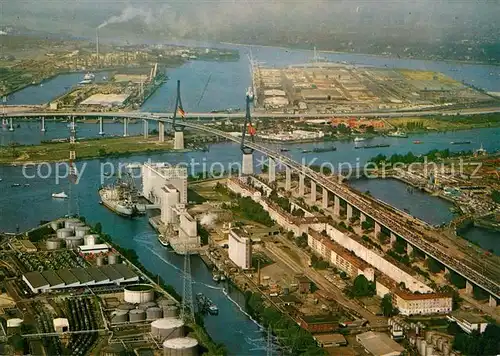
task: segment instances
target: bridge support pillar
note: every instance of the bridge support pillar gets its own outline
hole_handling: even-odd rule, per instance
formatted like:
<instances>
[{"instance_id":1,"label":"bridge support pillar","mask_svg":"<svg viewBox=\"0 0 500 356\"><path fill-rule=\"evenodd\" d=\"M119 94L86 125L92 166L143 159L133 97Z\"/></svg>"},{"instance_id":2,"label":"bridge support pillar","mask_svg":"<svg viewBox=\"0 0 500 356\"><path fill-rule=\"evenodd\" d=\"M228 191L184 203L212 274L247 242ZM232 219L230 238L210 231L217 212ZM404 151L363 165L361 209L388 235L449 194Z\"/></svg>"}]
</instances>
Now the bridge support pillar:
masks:
<instances>
[{"instance_id":1,"label":"bridge support pillar","mask_svg":"<svg viewBox=\"0 0 500 356\"><path fill-rule=\"evenodd\" d=\"M310 184L311 193L311 197L310 199L313 204L316 202L317 196L317 188L316 184L312 179L311 181L311 186Z\"/></svg>"},{"instance_id":2,"label":"bridge support pillar","mask_svg":"<svg viewBox=\"0 0 500 356\"><path fill-rule=\"evenodd\" d=\"M299 174L299 194L301 197L304 196L305 192L305 176L303 174Z\"/></svg>"},{"instance_id":3,"label":"bridge support pillar","mask_svg":"<svg viewBox=\"0 0 500 356\"><path fill-rule=\"evenodd\" d=\"M41 118L41 132L46 132L45 123L45 118L43 115Z\"/></svg>"},{"instance_id":4,"label":"bridge support pillar","mask_svg":"<svg viewBox=\"0 0 500 356\"><path fill-rule=\"evenodd\" d=\"M412 254L413 250L413 246L409 243L407 243L407 247L406 252L409 257Z\"/></svg>"},{"instance_id":5,"label":"bridge support pillar","mask_svg":"<svg viewBox=\"0 0 500 356\"><path fill-rule=\"evenodd\" d=\"M339 216L340 216L340 199L339 197L335 195L334 198L334 215Z\"/></svg>"},{"instance_id":6,"label":"bridge support pillar","mask_svg":"<svg viewBox=\"0 0 500 356\"><path fill-rule=\"evenodd\" d=\"M495 308L497 305L497 301L495 297L491 295L490 294L489 301L488 305L491 307Z\"/></svg>"},{"instance_id":7,"label":"bridge support pillar","mask_svg":"<svg viewBox=\"0 0 500 356\"><path fill-rule=\"evenodd\" d=\"M241 174L244 175L253 175L254 173L253 160L253 153L243 153L242 160L242 169Z\"/></svg>"},{"instance_id":8,"label":"bridge support pillar","mask_svg":"<svg viewBox=\"0 0 500 356\"><path fill-rule=\"evenodd\" d=\"M177 150L183 150L184 148L184 132L182 131L175 131L174 138L174 149Z\"/></svg>"},{"instance_id":9,"label":"bridge support pillar","mask_svg":"<svg viewBox=\"0 0 500 356\"><path fill-rule=\"evenodd\" d=\"M473 293L473 284L471 283L467 280L466 281L466 292L468 295L472 295Z\"/></svg>"},{"instance_id":10,"label":"bridge support pillar","mask_svg":"<svg viewBox=\"0 0 500 356\"><path fill-rule=\"evenodd\" d=\"M290 191L291 189L291 170L289 166L286 166L285 175L286 176L285 181L285 191Z\"/></svg>"},{"instance_id":11,"label":"bridge support pillar","mask_svg":"<svg viewBox=\"0 0 500 356\"><path fill-rule=\"evenodd\" d=\"M99 120L99 135L104 135L103 121L103 117L100 117Z\"/></svg>"},{"instance_id":12,"label":"bridge support pillar","mask_svg":"<svg viewBox=\"0 0 500 356\"><path fill-rule=\"evenodd\" d=\"M149 124L148 120L144 119L143 122L143 136L146 140L149 136Z\"/></svg>"},{"instance_id":13,"label":"bridge support pillar","mask_svg":"<svg viewBox=\"0 0 500 356\"><path fill-rule=\"evenodd\" d=\"M378 235L381 231L381 225L377 222L375 220L374 225L374 233L377 238Z\"/></svg>"},{"instance_id":14,"label":"bridge support pillar","mask_svg":"<svg viewBox=\"0 0 500 356\"><path fill-rule=\"evenodd\" d=\"M159 142L165 142L165 126L164 122L158 121L158 126L159 138Z\"/></svg>"},{"instance_id":15,"label":"bridge support pillar","mask_svg":"<svg viewBox=\"0 0 500 356\"><path fill-rule=\"evenodd\" d=\"M397 239L397 235L395 234L391 231L390 234L390 242L392 246L395 242L396 244Z\"/></svg>"},{"instance_id":16,"label":"bridge support pillar","mask_svg":"<svg viewBox=\"0 0 500 356\"><path fill-rule=\"evenodd\" d=\"M124 118L123 124L124 126L124 131L123 136L126 137L128 136L128 118Z\"/></svg>"},{"instance_id":17,"label":"bridge support pillar","mask_svg":"<svg viewBox=\"0 0 500 356\"><path fill-rule=\"evenodd\" d=\"M270 156L268 159L268 179L269 183L276 181L276 165L274 159L273 160Z\"/></svg>"},{"instance_id":18,"label":"bridge support pillar","mask_svg":"<svg viewBox=\"0 0 500 356\"><path fill-rule=\"evenodd\" d=\"M348 204L347 204L346 208L347 220L350 221L352 219L353 215L353 209L352 205Z\"/></svg>"},{"instance_id":19,"label":"bridge support pillar","mask_svg":"<svg viewBox=\"0 0 500 356\"><path fill-rule=\"evenodd\" d=\"M322 188L322 207L323 209L327 209L328 207L328 190L324 188Z\"/></svg>"},{"instance_id":20,"label":"bridge support pillar","mask_svg":"<svg viewBox=\"0 0 500 356\"><path fill-rule=\"evenodd\" d=\"M9 123L9 131L12 131L10 132L14 131L13 123L13 119L11 116Z\"/></svg>"},{"instance_id":21,"label":"bridge support pillar","mask_svg":"<svg viewBox=\"0 0 500 356\"><path fill-rule=\"evenodd\" d=\"M366 220L366 215L361 212L360 213L360 224L366 221L367 219Z\"/></svg>"}]
</instances>

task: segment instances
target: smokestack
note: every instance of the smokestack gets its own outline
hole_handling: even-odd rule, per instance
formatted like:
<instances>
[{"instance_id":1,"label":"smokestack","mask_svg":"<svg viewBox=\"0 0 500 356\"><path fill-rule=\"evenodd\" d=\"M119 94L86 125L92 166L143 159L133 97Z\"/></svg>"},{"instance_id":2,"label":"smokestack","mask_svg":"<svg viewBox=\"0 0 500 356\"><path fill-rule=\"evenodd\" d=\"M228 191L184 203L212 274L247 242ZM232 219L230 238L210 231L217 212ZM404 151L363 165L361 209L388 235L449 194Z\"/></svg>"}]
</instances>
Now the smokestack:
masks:
<instances>
[{"instance_id":1,"label":"smokestack","mask_svg":"<svg viewBox=\"0 0 500 356\"><path fill-rule=\"evenodd\" d=\"M96 31L96 67L99 67L99 31L98 33L99 28L97 26Z\"/></svg>"}]
</instances>

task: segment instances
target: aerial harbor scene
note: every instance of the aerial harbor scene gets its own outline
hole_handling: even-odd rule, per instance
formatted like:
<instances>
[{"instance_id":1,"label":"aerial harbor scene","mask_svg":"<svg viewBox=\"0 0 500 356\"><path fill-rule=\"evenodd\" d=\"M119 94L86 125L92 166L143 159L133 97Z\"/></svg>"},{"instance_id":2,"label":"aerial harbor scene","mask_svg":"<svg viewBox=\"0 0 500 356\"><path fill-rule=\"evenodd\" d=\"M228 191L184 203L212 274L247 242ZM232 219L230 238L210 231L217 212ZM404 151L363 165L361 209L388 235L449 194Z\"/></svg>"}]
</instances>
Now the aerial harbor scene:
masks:
<instances>
[{"instance_id":1,"label":"aerial harbor scene","mask_svg":"<svg viewBox=\"0 0 500 356\"><path fill-rule=\"evenodd\" d=\"M128 355L209 356L230 355L447 356L500 354L500 53L499 3L493 2L375 1L247 2L105 1L98 5L90 0L69 2L40 0L2 3L0 43L0 355Z\"/></svg>"}]
</instances>

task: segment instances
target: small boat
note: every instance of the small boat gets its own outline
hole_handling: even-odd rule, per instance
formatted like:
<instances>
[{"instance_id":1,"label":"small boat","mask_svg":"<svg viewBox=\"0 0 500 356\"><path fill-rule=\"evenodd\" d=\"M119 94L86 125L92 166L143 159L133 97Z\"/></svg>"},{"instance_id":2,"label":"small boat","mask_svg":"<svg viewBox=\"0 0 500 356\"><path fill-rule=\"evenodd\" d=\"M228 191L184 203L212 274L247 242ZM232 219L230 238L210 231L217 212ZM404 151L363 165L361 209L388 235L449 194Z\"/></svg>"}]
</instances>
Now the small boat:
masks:
<instances>
[{"instance_id":1,"label":"small boat","mask_svg":"<svg viewBox=\"0 0 500 356\"><path fill-rule=\"evenodd\" d=\"M365 141L365 138L363 137L358 137L360 136L354 138L354 142L360 142Z\"/></svg>"},{"instance_id":2,"label":"small boat","mask_svg":"<svg viewBox=\"0 0 500 356\"><path fill-rule=\"evenodd\" d=\"M471 141L453 141L449 143L452 145L458 145L467 144L471 144Z\"/></svg>"},{"instance_id":3,"label":"small boat","mask_svg":"<svg viewBox=\"0 0 500 356\"><path fill-rule=\"evenodd\" d=\"M415 140L414 142L413 140L413 144L422 144L423 142L419 140Z\"/></svg>"},{"instance_id":4,"label":"small boat","mask_svg":"<svg viewBox=\"0 0 500 356\"><path fill-rule=\"evenodd\" d=\"M213 274L213 281L218 282L220 281L220 276L217 274Z\"/></svg>"},{"instance_id":5,"label":"small boat","mask_svg":"<svg viewBox=\"0 0 500 356\"><path fill-rule=\"evenodd\" d=\"M330 146L332 147L316 148L314 148L313 151L315 153L319 153L335 151L338 149L334 146Z\"/></svg>"},{"instance_id":6,"label":"small boat","mask_svg":"<svg viewBox=\"0 0 500 356\"><path fill-rule=\"evenodd\" d=\"M19 187L22 185L18 183L13 183L15 184L11 184L11 187Z\"/></svg>"},{"instance_id":7,"label":"small boat","mask_svg":"<svg viewBox=\"0 0 500 356\"><path fill-rule=\"evenodd\" d=\"M31 185L29 183L25 183L24 186L24 187L28 187Z\"/></svg>"},{"instance_id":8,"label":"small boat","mask_svg":"<svg viewBox=\"0 0 500 356\"><path fill-rule=\"evenodd\" d=\"M165 238L165 236L161 234L158 235L158 240L162 246L167 247L169 246L169 242L167 238Z\"/></svg>"},{"instance_id":9,"label":"small boat","mask_svg":"<svg viewBox=\"0 0 500 356\"><path fill-rule=\"evenodd\" d=\"M303 148L302 153L311 153L312 151L313 150L304 149Z\"/></svg>"},{"instance_id":10,"label":"small boat","mask_svg":"<svg viewBox=\"0 0 500 356\"><path fill-rule=\"evenodd\" d=\"M403 138L407 138L408 136L404 131L400 131L398 129L397 131L388 133L388 135L386 136L392 137Z\"/></svg>"},{"instance_id":11,"label":"small boat","mask_svg":"<svg viewBox=\"0 0 500 356\"><path fill-rule=\"evenodd\" d=\"M58 193L52 193L52 198L63 199L67 199L68 197L68 196L65 192L62 192Z\"/></svg>"},{"instance_id":12,"label":"small boat","mask_svg":"<svg viewBox=\"0 0 500 356\"><path fill-rule=\"evenodd\" d=\"M280 152L289 152L289 149L287 148L280 148Z\"/></svg>"}]
</instances>

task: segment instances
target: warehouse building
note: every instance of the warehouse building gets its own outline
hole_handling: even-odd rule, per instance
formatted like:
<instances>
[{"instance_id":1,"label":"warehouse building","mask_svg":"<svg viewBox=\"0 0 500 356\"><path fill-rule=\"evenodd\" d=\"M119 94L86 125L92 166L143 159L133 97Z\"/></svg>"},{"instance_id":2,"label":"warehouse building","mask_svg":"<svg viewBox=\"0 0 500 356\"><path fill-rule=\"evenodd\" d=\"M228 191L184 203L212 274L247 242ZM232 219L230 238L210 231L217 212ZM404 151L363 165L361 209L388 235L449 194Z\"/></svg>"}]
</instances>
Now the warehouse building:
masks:
<instances>
[{"instance_id":1,"label":"warehouse building","mask_svg":"<svg viewBox=\"0 0 500 356\"><path fill-rule=\"evenodd\" d=\"M367 352L375 356L397 356L401 355L404 350L402 346L393 340L387 335L383 333L369 331L356 336L356 340L364 347Z\"/></svg>"},{"instance_id":2,"label":"warehouse building","mask_svg":"<svg viewBox=\"0 0 500 356\"><path fill-rule=\"evenodd\" d=\"M25 281L33 293L47 292L53 290L71 288L89 287L110 284L119 284L139 281L139 276L128 266L121 263L116 265L108 265L99 267L77 268L58 270L48 270L41 272L29 272L23 275L22 279Z\"/></svg>"}]
</instances>

